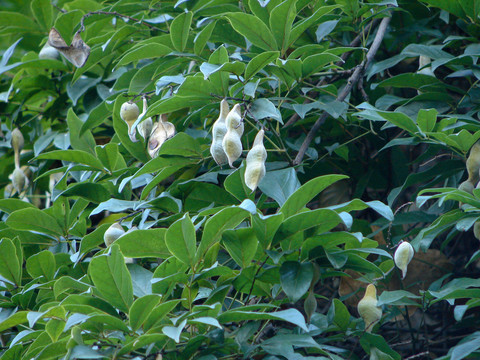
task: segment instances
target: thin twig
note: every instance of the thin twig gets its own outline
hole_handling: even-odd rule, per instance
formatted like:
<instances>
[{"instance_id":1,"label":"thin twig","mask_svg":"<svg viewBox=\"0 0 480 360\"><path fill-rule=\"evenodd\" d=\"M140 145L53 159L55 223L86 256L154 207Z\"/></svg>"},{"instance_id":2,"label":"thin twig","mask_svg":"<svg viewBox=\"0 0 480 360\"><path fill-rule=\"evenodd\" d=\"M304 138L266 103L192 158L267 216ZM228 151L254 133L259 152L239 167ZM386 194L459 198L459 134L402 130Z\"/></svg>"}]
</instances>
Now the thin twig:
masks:
<instances>
[{"instance_id":1,"label":"thin twig","mask_svg":"<svg viewBox=\"0 0 480 360\"><path fill-rule=\"evenodd\" d=\"M365 34L369 33L372 27L375 27L380 21L380 19L375 19L370 23L350 42L349 47L356 47L359 45ZM341 60L335 63L336 66L342 66L345 62L348 57L353 51L349 51L344 53L340 56ZM284 127L288 127L294 123L299 119L299 115L295 112L285 124ZM348 69L350 70L336 71L338 75L351 74L352 69ZM316 87L320 87L326 83L326 78L324 78L316 83ZM308 98L303 104L307 104L311 102Z\"/></svg>"},{"instance_id":2,"label":"thin twig","mask_svg":"<svg viewBox=\"0 0 480 360\"><path fill-rule=\"evenodd\" d=\"M353 88L363 74L364 70L367 69L374 57L380 46L391 18L392 17L384 17L381 22L374 40L365 58L360 65L355 68L354 72L341 92L336 99L339 102L343 102L350 93ZM328 116L328 112L324 112L312 127L301 146L297 155L294 161L294 165L299 165L302 161L305 153L316 134L319 129L325 121Z\"/></svg>"}]
</instances>

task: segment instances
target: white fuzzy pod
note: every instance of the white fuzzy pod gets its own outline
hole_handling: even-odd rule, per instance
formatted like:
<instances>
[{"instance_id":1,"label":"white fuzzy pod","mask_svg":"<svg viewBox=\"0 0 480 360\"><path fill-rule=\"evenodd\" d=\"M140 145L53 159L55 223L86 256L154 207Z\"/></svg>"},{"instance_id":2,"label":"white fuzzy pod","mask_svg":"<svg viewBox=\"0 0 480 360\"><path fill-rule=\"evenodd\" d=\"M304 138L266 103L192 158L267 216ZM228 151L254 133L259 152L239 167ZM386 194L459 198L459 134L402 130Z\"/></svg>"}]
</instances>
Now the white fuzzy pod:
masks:
<instances>
[{"instance_id":1,"label":"white fuzzy pod","mask_svg":"<svg viewBox=\"0 0 480 360\"><path fill-rule=\"evenodd\" d=\"M210 148L210 152L213 158L218 165L225 165L228 161L227 155L224 150L222 145L224 137L227 131L226 125L225 121L229 111L229 107L227 101L223 99L220 105L220 114L218 118L215 122L212 129L212 143Z\"/></svg>"},{"instance_id":2,"label":"white fuzzy pod","mask_svg":"<svg viewBox=\"0 0 480 360\"><path fill-rule=\"evenodd\" d=\"M266 172L265 163L267 157L267 153L263 143L264 133L263 129L258 132L255 138L253 145L250 151L248 152L246 160L245 180L245 184L253 191L257 188L258 184L265 175Z\"/></svg>"},{"instance_id":3,"label":"white fuzzy pod","mask_svg":"<svg viewBox=\"0 0 480 360\"><path fill-rule=\"evenodd\" d=\"M414 255L414 250L412 246L409 242L402 242L398 247L396 251L395 250L394 259L395 264L402 272L402 279L404 279L407 273L407 268Z\"/></svg>"},{"instance_id":4,"label":"white fuzzy pod","mask_svg":"<svg viewBox=\"0 0 480 360\"><path fill-rule=\"evenodd\" d=\"M376 288L373 284L369 284L366 289L365 295L359 302L357 308L360 315L363 319L365 323L365 329L367 332L371 332L374 325L381 319L382 313L381 308L377 306Z\"/></svg>"},{"instance_id":5,"label":"white fuzzy pod","mask_svg":"<svg viewBox=\"0 0 480 360\"><path fill-rule=\"evenodd\" d=\"M138 106L134 103L129 101L128 102L124 102L121 106L120 112L120 116L124 121L128 123L132 123L135 122L139 115L140 114Z\"/></svg>"},{"instance_id":6,"label":"white fuzzy pod","mask_svg":"<svg viewBox=\"0 0 480 360\"><path fill-rule=\"evenodd\" d=\"M123 235L125 234L125 232L123 228L120 224L116 223L114 223L108 228L104 234L104 242L107 247L109 246L119 238Z\"/></svg>"},{"instance_id":7,"label":"white fuzzy pod","mask_svg":"<svg viewBox=\"0 0 480 360\"><path fill-rule=\"evenodd\" d=\"M59 57L59 51L54 48L47 43L40 51L38 56L39 56L40 59L58 59Z\"/></svg>"},{"instance_id":8,"label":"white fuzzy pod","mask_svg":"<svg viewBox=\"0 0 480 360\"><path fill-rule=\"evenodd\" d=\"M222 144L223 150L225 151L230 167L233 167L233 162L238 159L241 155L243 149L241 141L241 136L243 135L244 127L241 115L240 106L238 103L233 108L228 114L225 121L227 131L223 139Z\"/></svg>"}]
</instances>

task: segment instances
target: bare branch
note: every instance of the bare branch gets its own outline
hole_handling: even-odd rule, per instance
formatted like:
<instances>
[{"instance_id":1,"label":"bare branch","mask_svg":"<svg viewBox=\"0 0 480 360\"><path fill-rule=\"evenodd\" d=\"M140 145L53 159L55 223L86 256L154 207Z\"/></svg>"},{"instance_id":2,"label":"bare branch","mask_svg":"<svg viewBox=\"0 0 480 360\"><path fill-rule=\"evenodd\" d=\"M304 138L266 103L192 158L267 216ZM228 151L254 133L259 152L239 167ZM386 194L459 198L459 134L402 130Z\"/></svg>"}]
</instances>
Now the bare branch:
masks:
<instances>
[{"instance_id":1,"label":"bare branch","mask_svg":"<svg viewBox=\"0 0 480 360\"><path fill-rule=\"evenodd\" d=\"M373 42L365 58L360 65L356 67L352 75L348 80L346 85L338 96L336 100L342 103L350 93L352 89L359 80L361 76L363 76L364 71L370 64L378 50L383 39L391 17L386 17L382 19ZM328 116L328 112L324 112L316 122L315 122L301 146L297 155L294 161L294 165L297 165L301 163L307 149L317 132Z\"/></svg>"}]
</instances>

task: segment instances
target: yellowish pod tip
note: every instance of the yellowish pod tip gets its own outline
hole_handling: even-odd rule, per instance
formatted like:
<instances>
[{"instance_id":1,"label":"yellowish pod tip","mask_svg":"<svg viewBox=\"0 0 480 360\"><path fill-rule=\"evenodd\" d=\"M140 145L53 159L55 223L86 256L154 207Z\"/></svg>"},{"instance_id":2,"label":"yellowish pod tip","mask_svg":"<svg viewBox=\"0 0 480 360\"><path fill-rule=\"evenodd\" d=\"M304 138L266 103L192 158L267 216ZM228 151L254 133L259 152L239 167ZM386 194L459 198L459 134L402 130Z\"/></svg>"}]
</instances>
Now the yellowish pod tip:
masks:
<instances>
[{"instance_id":1,"label":"yellowish pod tip","mask_svg":"<svg viewBox=\"0 0 480 360\"><path fill-rule=\"evenodd\" d=\"M397 248L394 255L394 260L395 264L402 272L402 279L404 279L407 273L407 268L414 255L414 250L412 246L409 242L402 242Z\"/></svg>"},{"instance_id":2,"label":"yellowish pod tip","mask_svg":"<svg viewBox=\"0 0 480 360\"><path fill-rule=\"evenodd\" d=\"M357 308L358 312L364 321L365 323L365 329L367 332L371 332L374 325L381 319L382 313L381 308L377 306L376 288L373 284L369 284L366 289L365 296L358 302Z\"/></svg>"},{"instance_id":3,"label":"yellowish pod tip","mask_svg":"<svg viewBox=\"0 0 480 360\"><path fill-rule=\"evenodd\" d=\"M16 128L12 131L11 136L11 144L14 151L18 152L22 150L24 146L24 139L23 135L19 129L17 128Z\"/></svg>"},{"instance_id":4,"label":"yellowish pod tip","mask_svg":"<svg viewBox=\"0 0 480 360\"><path fill-rule=\"evenodd\" d=\"M107 247L109 246L119 238L123 235L125 234L125 232L122 226L118 223L114 223L105 231L104 236L104 242Z\"/></svg>"}]
</instances>

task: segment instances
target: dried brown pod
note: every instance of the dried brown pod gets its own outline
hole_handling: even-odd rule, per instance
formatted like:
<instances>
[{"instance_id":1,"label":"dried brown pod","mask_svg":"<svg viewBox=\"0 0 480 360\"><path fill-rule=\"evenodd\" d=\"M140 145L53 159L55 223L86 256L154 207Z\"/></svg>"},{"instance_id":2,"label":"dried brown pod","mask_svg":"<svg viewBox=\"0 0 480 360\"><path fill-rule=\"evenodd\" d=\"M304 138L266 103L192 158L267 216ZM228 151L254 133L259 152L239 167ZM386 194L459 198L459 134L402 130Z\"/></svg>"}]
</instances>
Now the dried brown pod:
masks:
<instances>
[{"instance_id":1,"label":"dried brown pod","mask_svg":"<svg viewBox=\"0 0 480 360\"><path fill-rule=\"evenodd\" d=\"M70 45L67 44L58 31L54 28L52 28L49 33L48 42L49 45L60 52L65 58L75 66L79 68L85 65L90 53L90 48L82 39L79 31L76 32Z\"/></svg>"}]
</instances>

